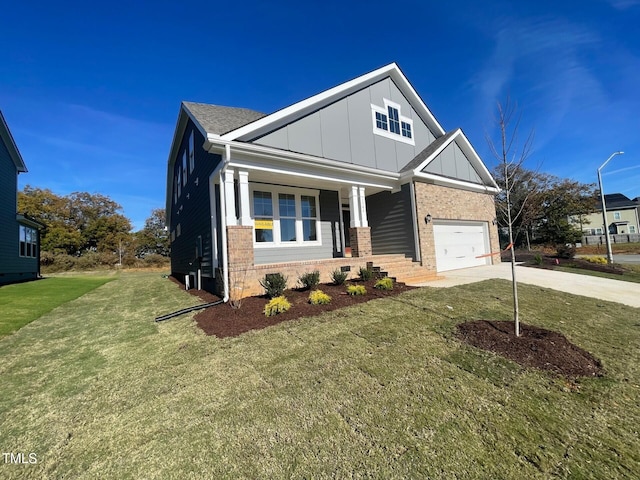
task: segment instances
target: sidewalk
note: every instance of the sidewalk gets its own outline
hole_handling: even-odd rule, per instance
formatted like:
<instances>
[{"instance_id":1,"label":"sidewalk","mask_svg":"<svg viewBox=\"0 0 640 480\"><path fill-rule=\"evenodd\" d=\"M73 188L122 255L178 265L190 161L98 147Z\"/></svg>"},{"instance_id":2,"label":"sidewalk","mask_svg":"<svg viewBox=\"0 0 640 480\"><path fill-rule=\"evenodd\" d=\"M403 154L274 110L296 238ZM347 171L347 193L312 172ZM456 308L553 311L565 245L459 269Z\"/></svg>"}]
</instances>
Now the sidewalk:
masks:
<instances>
[{"instance_id":1,"label":"sidewalk","mask_svg":"<svg viewBox=\"0 0 640 480\"><path fill-rule=\"evenodd\" d=\"M516 278L519 283L535 285L577 295L580 295L623 304L634 307L640 308L640 284L585 275L521 266L516 266ZM478 267L441 273L444 279L421 283L419 285L439 288L456 286L491 279L502 279L511 280L511 263L502 263L497 265Z\"/></svg>"}]
</instances>

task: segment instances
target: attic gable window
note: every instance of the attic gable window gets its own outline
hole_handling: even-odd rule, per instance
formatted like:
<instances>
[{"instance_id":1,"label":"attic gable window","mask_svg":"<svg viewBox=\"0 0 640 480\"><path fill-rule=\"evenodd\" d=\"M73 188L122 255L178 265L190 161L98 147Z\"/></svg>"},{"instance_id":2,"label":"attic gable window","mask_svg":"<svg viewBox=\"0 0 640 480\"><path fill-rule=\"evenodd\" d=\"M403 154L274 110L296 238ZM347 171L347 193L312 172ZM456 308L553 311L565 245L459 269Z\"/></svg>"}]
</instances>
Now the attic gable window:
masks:
<instances>
[{"instance_id":1,"label":"attic gable window","mask_svg":"<svg viewBox=\"0 0 640 480\"><path fill-rule=\"evenodd\" d=\"M373 124L373 132L374 134L412 145L415 145L413 133L413 120L402 115L400 105L387 99L383 99L384 107L371 104Z\"/></svg>"}]
</instances>

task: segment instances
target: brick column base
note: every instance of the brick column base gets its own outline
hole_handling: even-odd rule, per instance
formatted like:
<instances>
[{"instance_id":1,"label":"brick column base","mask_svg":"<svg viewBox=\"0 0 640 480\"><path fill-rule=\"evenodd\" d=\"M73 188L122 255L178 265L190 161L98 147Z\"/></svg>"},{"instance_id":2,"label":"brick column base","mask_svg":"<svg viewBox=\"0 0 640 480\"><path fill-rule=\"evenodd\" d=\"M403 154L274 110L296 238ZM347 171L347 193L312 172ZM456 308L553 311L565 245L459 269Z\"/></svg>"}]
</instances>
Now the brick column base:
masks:
<instances>
[{"instance_id":1,"label":"brick column base","mask_svg":"<svg viewBox=\"0 0 640 480\"><path fill-rule=\"evenodd\" d=\"M253 230L251 226L241 226L235 225L233 226L227 226L227 237L228 259L229 270L232 271L240 269L245 269L254 265L253 236Z\"/></svg>"},{"instance_id":2,"label":"brick column base","mask_svg":"<svg viewBox=\"0 0 640 480\"><path fill-rule=\"evenodd\" d=\"M371 235L371 231L370 227L356 227L349 229L351 250L353 258L354 257L372 256Z\"/></svg>"}]
</instances>

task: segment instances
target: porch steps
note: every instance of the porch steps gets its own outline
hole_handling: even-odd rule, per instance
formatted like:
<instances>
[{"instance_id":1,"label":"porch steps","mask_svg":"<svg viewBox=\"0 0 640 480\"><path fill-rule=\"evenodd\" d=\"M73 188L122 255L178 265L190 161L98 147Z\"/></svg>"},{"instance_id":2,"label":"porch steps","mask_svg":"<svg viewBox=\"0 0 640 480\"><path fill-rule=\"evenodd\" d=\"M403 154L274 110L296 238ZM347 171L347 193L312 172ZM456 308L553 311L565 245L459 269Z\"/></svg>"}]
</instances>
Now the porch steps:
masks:
<instances>
[{"instance_id":1,"label":"porch steps","mask_svg":"<svg viewBox=\"0 0 640 480\"><path fill-rule=\"evenodd\" d=\"M375 261L367 263L373 270L383 276L387 276L404 283L408 285L413 285L424 282L431 281L441 278L435 272L427 270L417 262L413 262L411 258L406 257L403 255L380 255L375 257Z\"/></svg>"}]
</instances>

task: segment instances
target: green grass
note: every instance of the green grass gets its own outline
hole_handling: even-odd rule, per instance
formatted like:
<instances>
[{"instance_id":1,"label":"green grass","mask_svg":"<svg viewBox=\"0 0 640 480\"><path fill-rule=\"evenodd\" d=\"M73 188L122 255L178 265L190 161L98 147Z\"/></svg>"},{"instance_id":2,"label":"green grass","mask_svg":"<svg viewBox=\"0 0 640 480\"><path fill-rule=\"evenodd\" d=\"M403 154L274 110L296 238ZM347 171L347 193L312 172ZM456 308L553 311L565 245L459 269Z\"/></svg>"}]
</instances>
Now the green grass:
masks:
<instances>
[{"instance_id":1,"label":"green grass","mask_svg":"<svg viewBox=\"0 0 640 480\"><path fill-rule=\"evenodd\" d=\"M472 319L510 319L510 282L490 281L447 289L423 288L312 318L284 323L236 338L220 339L204 336L193 323L193 313L156 325L153 317L200 302L158 275L122 273L118 279L61 306L0 341L0 442L3 452L36 453L37 465L0 465L0 478L148 479L223 478L471 478L475 479L602 478L639 478L640 452L637 447L640 418L640 309L524 285L519 286L521 321L560 331L604 361L606 377L569 382L459 343L453 334L456 323Z\"/></svg>"},{"instance_id":2,"label":"green grass","mask_svg":"<svg viewBox=\"0 0 640 480\"><path fill-rule=\"evenodd\" d=\"M581 274L616 280L625 281L635 283L640 283L640 265L631 265L627 264L621 266L625 272L621 275L612 273L602 272L591 270L577 266L574 267L570 266L554 266L554 270L564 271L564 272Z\"/></svg>"},{"instance_id":3,"label":"green grass","mask_svg":"<svg viewBox=\"0 0 640 480\"><path fill-rule=\"evenodd\" d=\"M83 275L78 277L62 277L46 278L41 280L17 284L7 285L0 288L0 338L17 330L59 306L69 301L77 298L113 279L109 278Z\"/></svg>"}]
</instances>

